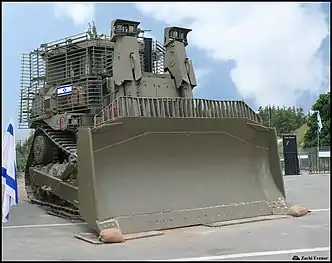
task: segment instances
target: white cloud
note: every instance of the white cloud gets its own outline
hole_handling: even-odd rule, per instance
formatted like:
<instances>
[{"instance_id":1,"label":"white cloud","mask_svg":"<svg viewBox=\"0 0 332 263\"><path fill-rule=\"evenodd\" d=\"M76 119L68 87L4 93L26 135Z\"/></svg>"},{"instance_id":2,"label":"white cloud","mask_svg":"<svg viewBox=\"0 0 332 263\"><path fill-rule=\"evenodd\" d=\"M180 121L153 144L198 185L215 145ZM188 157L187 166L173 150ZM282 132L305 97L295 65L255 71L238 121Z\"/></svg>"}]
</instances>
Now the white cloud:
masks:
<instances>
[{"instance_id":1,"label":"white cloud","mask_svg":"<svg viewBox=\"0 0 332 263\"><path fill-rule=\"evenodd\" d=\"M94 3L55 3L54 6L54 15L59 18L63 18L62 17L71 19L72 21L75 25L79 25L86 24L94 19L95 13L95 7Z\"/></svg>"},{"instance_id":2,"label":"white cloud","mask_svg":"<svg viewBox=\"0 0 332 263\"><path fill-rule=\"evenodd\" d=\"M231 71L231 77L242 97L255 99L256 103L261 105L272 104L288 105L295 104L298 98L305 93L309 92L315 95L322 90L322 82L326 81L325 77L328 69L316 54L323 40L329 33L328 26L325 21L325 17L316 4L282 3L202 3L139 3L135 6L144 14L171 25L185 26L193 29L189 36L190 43L203 50L212 58L218 60L236 60L236 68Z\"/></svg>"},{"instance_id":3,"label":"white cloud","mask_svg":"<svg viewBox=\"0 0 332 263\"><path fill-rule=\"evenodd\" d=\"M210 69L202 68L196 68L195 70L195 74L197 82L198 82L208 75L209 73L210 75L211 71Z\"/></svg>"},{"instance_id":4,"label":"white cloud","mask_svg":"<svg viewBox=\"0 0 332 263\"><path fill-rule=\"evenodd\" d=\"M193 91L195 97L195 95L198 95L199 97L203 97L197 94L200 94L198 93L204 91L204 78L209 75L212 71L211 69L205 68L198 68L194 66L194 68L196 79L197 85Z\"/></svg>"}]
</instances>

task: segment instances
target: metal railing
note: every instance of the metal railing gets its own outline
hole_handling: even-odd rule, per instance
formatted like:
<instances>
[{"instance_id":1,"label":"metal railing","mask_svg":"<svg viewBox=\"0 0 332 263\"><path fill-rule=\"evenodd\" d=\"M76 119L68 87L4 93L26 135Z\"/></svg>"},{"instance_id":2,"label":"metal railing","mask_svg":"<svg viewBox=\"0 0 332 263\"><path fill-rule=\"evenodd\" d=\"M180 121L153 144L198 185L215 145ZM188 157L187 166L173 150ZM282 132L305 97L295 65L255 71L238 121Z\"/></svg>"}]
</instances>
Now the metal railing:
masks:
<instances>
[{"instance_id":1,"label":"metal railing","mask_svg":"<svg viewBox=\"0 0 332 263\"><path fill-rule=\"evenodd\" d=\"M121 117L158 117L181 118L244 118L260 124L262 123L261 117L257 114L243 101L222 101L202 99L192 98L167 98L119 97L105 107L99 113L94 116L94 126L97 127Z\"/></svg>"}]
</instances>

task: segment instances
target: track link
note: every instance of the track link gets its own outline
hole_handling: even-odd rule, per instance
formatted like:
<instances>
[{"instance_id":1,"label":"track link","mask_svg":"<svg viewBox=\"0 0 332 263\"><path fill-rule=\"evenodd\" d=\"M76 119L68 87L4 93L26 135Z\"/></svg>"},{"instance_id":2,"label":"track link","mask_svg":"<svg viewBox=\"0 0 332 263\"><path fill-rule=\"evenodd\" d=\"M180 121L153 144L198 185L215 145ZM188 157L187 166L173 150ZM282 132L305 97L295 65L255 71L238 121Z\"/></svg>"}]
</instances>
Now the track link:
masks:
<instances>
[{"instance_id":1,"label":"track link","mask_svg":"<svg viewBox=\"0 0 332 263\"><path fill-rule=\"evenodd\" d=\"M40 196L35 194L34 193L32 197L28 192L28 197L32 203L39 205L49 213L61 217L65 218L69 220L83 220L77 208L72 208L73 206L56 196L51 193L49 194L54 197L54 201L57 203L49 202L43 199L45 198L37 198ZM76 159L77 155L77 148L76 139L74 134L67 131L60 131L54 130L48 126L44 125L35 130L35 136L41 132L45 135L60 149L69 156L71 156L71 160ZM33 166L32 149L31 148L27 165L26 174L27 177L29 172L29 168ZM60 203L62 204L55 204Z\"/></svg>"},{"instance_id":2,"label":"track link","mask_svg":"<svg viewBox=\"0 0 332 263\"><path fill-rule=\"evenodd\" d=\"M48 202L43 201L30 197L29 198L31 202L31 203L36 204L43 208L44 209L50 214L70 220L77 221L84 221L80 215L79 211L68 207L58 205Z\"/></svg>"}]
</instances>

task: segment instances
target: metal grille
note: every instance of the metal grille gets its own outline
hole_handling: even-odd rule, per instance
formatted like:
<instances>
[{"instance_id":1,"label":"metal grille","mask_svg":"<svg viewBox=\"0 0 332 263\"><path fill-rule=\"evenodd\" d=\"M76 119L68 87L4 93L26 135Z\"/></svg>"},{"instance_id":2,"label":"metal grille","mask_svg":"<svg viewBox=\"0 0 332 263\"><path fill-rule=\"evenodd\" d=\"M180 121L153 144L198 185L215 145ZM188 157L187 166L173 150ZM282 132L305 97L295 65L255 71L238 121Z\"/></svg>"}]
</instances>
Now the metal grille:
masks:
<instances>
[{"instance_id":1,"label":"metal grille","mask_svg":"<svg viewBox=\"0 0 332 263\"><path fill-rule=\"evenodd\" d=\"M76 81L72 86L72 93L68 95L61 96L57 96L57 108L58 112L62 112L69 111L73 112L78 111L83 111L87 109L97 108L99 109L101 108L102 88L102 79L98 78L94 79L88 78L89 79L84 79L80 81Z\"/></svg>"},{"instance_id":2,"label":"metal grille","mask_svg":"<svg viewBox=\"0 0 332 263\"><path fill-rule=\"evenodd\" d=\"M47 64L47 70L46 81L49 85L53 84L57 85L66 82L72 82L75 80L79 80L88 76L97 76L101 74L112 74L113 48L113 44L107 36L101 36L94 39L90 39L88 34L84 33L62 40L62 42L58 41L50 44L44 45L45 53L45 60Z\"/></svg>"},{"instance_id":3,"label":"metal grille","mask_svg":"<svg viewBox=\"0 0 332 263\"><path fill-rule=\"evenodd\" d=\"M19 118L19 128L28 128L28 121L42 118L51 111L54 113L61 113L65 111L72 111L87 110L93 108L101 108L102 86L101 75L112 75L113 49L113 44L108 36L101 36L92 39L88 33L83 33L74 36L46 44L41 45L41 47L28 54L22 54L21 73L20 109ZM58 96L52 104L51 98L45 100L45 95L50 89L55 90L58 86L72 84L72 93L65 96Z\"/></svg>"},{"instance_id":4,"label":"metal grille","mask_svg":"<svg viewBox=\"0 0 332 263\"><path fill-rule=\"evenodd\" d=\"M221 101L190 98L150 98L120 97L107 106L94 117L94 123L95 127L120 117L159 117L182 118L243 118L248 119L260 124L262 123L260 116L253 111L244 101Z\"/></svg>"},{"instance_id":5,"label":"metal grille","mask_svg":"<svg viewBox=\"0 0 332 263\"><path fill-rule=\"evenodd\" d=\"M145 59L144 51L143 50L139 50L139 56L140 62L141 70L144 71Z\"/></svg>"},{"instance_id":6,"label":"metal grille","mask_svg":"<svg viewBox=\"0 0 332 263\"><path fill-rule=\"evenodd\" d=\"M28 54L23 54L21 58L21 75L20 86L21 86L19 102L20 107L19 111L19 115L18 126L23 129L28 128L28 124L29 118L38 115L42 112L43 106L37 98L40 97L45 84L45 66L41 55L40 50L36 50Z\"/></svg>"},{"instance_id":7,"label":"metal grille","mask_svg":"<svg viewBox=\"0 0 332 263\"><path fill-rule=\"evenodd\" d=\"M164 72L164 61L165 49L162 45L162 44L157 41L154 41L153 44L153 52L152 56L153 66L152 64L153 71L151 72L158 74L160 74Z\"/></svg>"},{"instance_id":8,"label":"metal grille","mask_svg":"<svg viewBox=\"0 0 332 263\"><path fill-rule=\"evenodd\" d=\"M79 111L102 107L102 80L101 75L108 76L112 76L113 50L113 44L108 36L101 36L91 39L88 33L84 33L64 40L51 45L47 45L47 55L45 60L47 61L47 75L46 80L48 84L57 86L65 84L72 84L72 94L57 97L57 111L61 113L65 111Z\"/></svg>"}]
</instances>

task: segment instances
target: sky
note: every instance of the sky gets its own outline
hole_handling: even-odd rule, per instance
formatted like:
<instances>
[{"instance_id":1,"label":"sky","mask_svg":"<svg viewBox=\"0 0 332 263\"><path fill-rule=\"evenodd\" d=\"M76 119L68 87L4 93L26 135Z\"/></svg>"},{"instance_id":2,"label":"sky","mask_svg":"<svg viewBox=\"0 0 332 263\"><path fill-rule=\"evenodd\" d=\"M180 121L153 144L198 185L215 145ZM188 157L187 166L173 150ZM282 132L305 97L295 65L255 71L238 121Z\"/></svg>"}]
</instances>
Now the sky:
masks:
<instances>
[{"instance_id":1,"label":"sky","mask_svg":"<svg viewBox=\"0 0 332 263\"><path fill-rule=\"evenodd\" d=\"M193 62L199 84L194 91L195 97L220 100L243 99L256 110L260 105L301 106L308 112L320 93L330 90L329 82L330 64L330 45L329 38L330 30L329 3L314 3L310 4L292 3L217 3L180 3L69 3L33 3L2 3L2 27L3 37L2 64L3 68L2 77L2 136L11 117L17 127L18 106L20 86L20 72L21 54L37 48L43 43L56 40L86 31L89 22L94 21L99 33L109 34L111 21L117 18L129 19L142 22L140 28L152 30L149 34L161 42L163 38L163 29L168 26L180 26L193 29L189 36L189 44L187 48L187 55ZM15 139L20 140L28 135L28 130L17 130Z\"/></svg>"}]
</instances>

